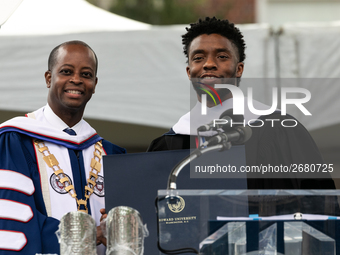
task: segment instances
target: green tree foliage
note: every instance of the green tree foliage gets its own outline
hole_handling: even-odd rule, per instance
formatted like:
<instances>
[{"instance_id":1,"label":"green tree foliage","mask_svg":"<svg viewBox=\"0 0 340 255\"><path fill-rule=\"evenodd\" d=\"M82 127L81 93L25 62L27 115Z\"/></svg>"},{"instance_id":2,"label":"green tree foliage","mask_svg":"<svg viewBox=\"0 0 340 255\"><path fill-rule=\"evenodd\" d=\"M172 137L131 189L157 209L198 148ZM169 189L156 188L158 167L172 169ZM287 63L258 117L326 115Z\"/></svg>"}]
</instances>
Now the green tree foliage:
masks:
<instances>
[{"instance_id":1,"label":"green tree foliage","mask_svg":"<svg viewBox=\"0 0 340 255\"><path fill-rule=\"evenodd\" d=\"M155 25L187 24L197 21L198 18L203 18L207 16L214 16L223 19L228 19L237 24L247 23L251 23L255 21L255 0L86 0L95 5L100 6L100 2L105 2L107 7L107 1L111 1L110 7L109 11L128 18Z\"/></svg>"},{"instance_id":2,"label":"green tree foliage","mask_svg":"<svg viewBox=\"0 0 340 255\"><path fill-rule=\"evenodd\" d=\"M111 12L136 20L151 24L157 25L186 24L194 22L200 17L209 16L209 12L211 1L201 0L115 0L110 10ZM220 18L223 18L223 9L218 12L214 12L213 16Z\"/></svg>"}]
</instances>

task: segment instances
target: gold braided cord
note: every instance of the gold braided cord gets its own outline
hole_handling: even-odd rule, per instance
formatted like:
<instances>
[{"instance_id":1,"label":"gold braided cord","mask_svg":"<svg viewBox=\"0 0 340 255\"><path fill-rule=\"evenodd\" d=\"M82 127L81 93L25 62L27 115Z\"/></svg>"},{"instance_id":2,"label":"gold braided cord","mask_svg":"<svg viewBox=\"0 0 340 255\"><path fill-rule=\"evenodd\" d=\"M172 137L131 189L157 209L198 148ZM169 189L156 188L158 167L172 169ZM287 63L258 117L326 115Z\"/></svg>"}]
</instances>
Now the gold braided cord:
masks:
<instances>
[{"instance_id":1,"label":"gold braided cord","mask_svg":"<svg viewBox=\"0 0 340 255\"><path fill-rule=\"evenodd\" d=\"M85 187L85 200L81 199L78 199L74 187L71 183L68 177L65 175L63 170L59 167L59 163L53 154L51 154L48 148L43 141L37 139L33 141L38 148L38 150L43 154L43 158L46 163L54 172L59 182L63 184L64 188L76 201L78 206L77 210L83 212L88 213L87 202L93 192L94 187L96 186L96 182L99 174L101 170L101 163L100 163L102 156L102 144L99 140L94 146L95 149L93 158L91 160L89 176L87 183ZM85 210L80 209L81 206L84 206Z\"/></svg>"}]
</instances>

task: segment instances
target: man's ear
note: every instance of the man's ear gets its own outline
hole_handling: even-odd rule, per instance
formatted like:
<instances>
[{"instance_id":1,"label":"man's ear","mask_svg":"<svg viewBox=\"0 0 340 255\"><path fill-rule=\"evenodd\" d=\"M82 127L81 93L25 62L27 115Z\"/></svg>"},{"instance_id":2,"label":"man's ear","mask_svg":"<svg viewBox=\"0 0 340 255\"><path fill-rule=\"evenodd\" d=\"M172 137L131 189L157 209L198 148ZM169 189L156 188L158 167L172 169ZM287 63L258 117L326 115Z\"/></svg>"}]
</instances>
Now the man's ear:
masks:
<instances>
[{"instance_id":1,"label":"man's ear","mask_svg":"<svg viewBox=\"0 0 340 255\"><path fill-rule=\"evenodd\" d=\"M45 74L45 81L48 89L49 88L51 87L51 71L46 71Z\"/></svg>"},{"instance_id":2,"label":"man's ear","mask_svg":"<svg viewBox=\"0 0 340 255\"><path fill-rule=\"evenodd\" d=\"M244 69L244 64L243 62L239 62L238 64L237 62L236 73L236 77L239 78L241 77Z\"/></svg>"},{"instance_id":3,"label":"man's ear","mask_svg":"<svg viewBox=\"0 0 340 255\"><path fill-rule=\"evenodd\" d=\"M191 77L190 72L190 68L188 65L186 68L187 75L190 81Z\"/></svg>"},{"instance_id":4,"label":"man's ear","mask_svg":"<svg viewBox=\"0 0 340 255\"><path fill-rule=\"evenodd\" d=\"M97 76L95 79L94 89L93 90L93 95L95 92L95 90L98 80Z\"/></svg>"}]
</instances>

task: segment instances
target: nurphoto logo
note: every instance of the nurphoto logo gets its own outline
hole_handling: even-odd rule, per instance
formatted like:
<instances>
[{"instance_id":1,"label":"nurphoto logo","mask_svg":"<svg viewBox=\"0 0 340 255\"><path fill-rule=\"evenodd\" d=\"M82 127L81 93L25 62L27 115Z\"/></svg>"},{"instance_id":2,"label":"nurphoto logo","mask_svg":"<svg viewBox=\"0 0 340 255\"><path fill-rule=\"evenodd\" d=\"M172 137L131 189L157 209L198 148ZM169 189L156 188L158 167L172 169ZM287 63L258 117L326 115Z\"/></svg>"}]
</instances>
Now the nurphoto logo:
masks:
<instances>
[{"instance_id":1,"label":"nurphoto logo","mask_svg":"<svg viewBox=\"0 0 340 255\"><path fill-rule=\"evenodd\" d=\"M281 95L281 105L280 109L281 111L281 115L287 115L287 105L294 105L305 115L312 115L306 108L303 104L307 103L311 99L311 95L310 91L304 88L292 87L284 87L280 89ZM253 102L253 90L250 86L247 90L247 106L250 112L256 115L260 116L264 116L269 115L273 113L277 110L278 102L278 88L274 87L272 89L272 104L269 109L255 109ZM241 89L235 85L225 84L215 84L215 88L221 88L228 89L233 96L233 115L244 115L245 111L244 109L245 105L245 97ZM211 92L203 88L199 88L208 93L201 95L201 115L207 115L207 94L211 97L215 103L216 106L217 104ZM294 119L286 119L281 121L281 125L285 127L293 127L297 125L297 121ZM261 126L256 125L256 127L260 127L264 125L264 121L259 119L248 120L247 124L245 120L243 123L234 123L239 125L241 124L246 125L253 127L251 123L258 121L262 122ZM224 119L214 119L212 124L220 125L227 124L228 121ZM217 97L222 105L221 100L216 90L210 86L202 83L205 86L211 90ZM305 97L299 98L288 98L289 93L301 94ZM277 119L265 119L265 121L271 121L273 127L275 121L280 121ZM232 125L233 123L229 123Z\"/></svg>"}]
</instances>

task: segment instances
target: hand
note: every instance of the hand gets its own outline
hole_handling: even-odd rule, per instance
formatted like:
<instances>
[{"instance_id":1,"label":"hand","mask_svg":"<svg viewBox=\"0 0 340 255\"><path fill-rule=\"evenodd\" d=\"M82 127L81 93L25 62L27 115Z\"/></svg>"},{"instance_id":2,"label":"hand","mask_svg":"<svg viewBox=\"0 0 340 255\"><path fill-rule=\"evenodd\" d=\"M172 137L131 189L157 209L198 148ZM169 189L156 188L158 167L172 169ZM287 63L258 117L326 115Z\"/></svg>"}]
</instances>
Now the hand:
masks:
<instances>
[{"instance_id":1,"label":"hand","mask_svg":"<svg viewBox=\"0 0 340 255\"><path fill-rule=\"evenodd\" d=\"M106 247L107 242L106 238L105 238L103 233L102 228L101 226L97 226L97 245L104 244ZM100 211L102 215L100 219L101 225L102 223L102 222L107 216L106 212L104 208L100 209Z\"/></svg>"},{"instance_id":2,"label":"hand","mask_svg":"<svg viewBox=\"0 0 340 255\"><path fill-rule=\"evenodd\" d=\"M100 221L101 221L107 217L107 215L105 209L106 208L102 208L101 210L100 208L100 212L102 215L100 219Z\"/></svg>"}]
</instances>

